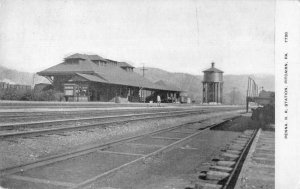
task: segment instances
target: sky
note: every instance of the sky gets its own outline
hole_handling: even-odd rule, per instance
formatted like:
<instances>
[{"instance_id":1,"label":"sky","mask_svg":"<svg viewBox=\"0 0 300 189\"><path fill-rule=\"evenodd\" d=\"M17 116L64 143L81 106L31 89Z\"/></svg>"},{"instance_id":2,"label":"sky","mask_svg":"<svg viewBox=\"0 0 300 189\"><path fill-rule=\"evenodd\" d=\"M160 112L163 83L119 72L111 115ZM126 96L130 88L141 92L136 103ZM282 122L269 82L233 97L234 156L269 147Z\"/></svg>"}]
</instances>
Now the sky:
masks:
<instances>
[{"instance_id":1,"label":"sky","mask_svg":"<svg viewBox=\"0 0 300 189\"><path fill-rule=\"evenodd\" d=\"M222 70L227 74L274 74L274 32L275 0L269 0L132 0L0 0L0 65L22 71L37 72L62 62L64 57L76 53L97 54L103 57L119 61L128 61L136 67L146 66L159 68L172 72L181 72L199 75L214 62L216 67Z\"/></svg>"}]
</instances>

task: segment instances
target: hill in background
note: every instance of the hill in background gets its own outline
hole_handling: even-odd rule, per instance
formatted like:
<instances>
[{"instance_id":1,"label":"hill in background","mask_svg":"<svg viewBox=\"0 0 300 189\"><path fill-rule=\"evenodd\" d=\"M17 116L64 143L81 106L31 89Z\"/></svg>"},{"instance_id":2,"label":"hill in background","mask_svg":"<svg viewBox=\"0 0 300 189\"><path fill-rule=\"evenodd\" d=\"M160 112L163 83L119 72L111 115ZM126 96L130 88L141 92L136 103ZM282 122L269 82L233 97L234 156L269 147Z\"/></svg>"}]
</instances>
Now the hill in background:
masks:
<instances>
[{"instance_id":1,"label":"hill in background","mask_svg":"<svg viewBox=\"0 0 300 189\"><path fill-rule=\"evenodd\" d=\"M252 77L260 87L263 86L265 90L271 91L275 91L275 79L274 75L266 75L262 74L258 75L226 75L225 73L224 77L223 102L226 104L244 104L246 95L248 76ZM165 71L161 69L155 68L148 68L145 72L145 77L151 81L156 82L161 80L168 85L177 87L184 91L187 91L191 99L197 102L201 102L202 96L202 75L193 75L185 73L173 73ZM39 76L36 74L9 69L2 66L0 66L0 81L15 84L31 85L39 83L49 83L49 81L43 77ZM142 75L141 68L135 68L134 71Z\"/></svg>"},{"instance_id":2,"label":"hill in background","mask_svg":"<svg viewBox=\"0 0 300 189\"><path fill-rule=\"evenodd\" d=\"M247 87L248 78L249 76L255 80L259 87L263 86L265 90L271 91L275 91L275 79L274 75L261 74L257 75L226 75L225 73L224 78L223 97L223 103L228 104L245 104L245 100ZM172 73L156 68L146 68L145 75L146 78L153 82L156 82L160 80L169 85L178 87L178 88L189 93L189 97L197 102L201 102L202 96L202 83L203 75L197 75L199 76L183 73ZM135 68L134 71L142 75L142 71L141 68Z\"/></svg>"},{"instance_id":3,"label":"hill in background","mask_svg":"<svg viewBox=\"0 0 300 189\"><path fill-rule=\"evenodd\" d=\"M37 74L25 72L21 72L16 70L6 68L0 65L0 82L4 82L12 84L30 85L33 86L34 84L41 83L49 83L49 81L45 78L37 75Z\"/></svg>"}]
</instances>

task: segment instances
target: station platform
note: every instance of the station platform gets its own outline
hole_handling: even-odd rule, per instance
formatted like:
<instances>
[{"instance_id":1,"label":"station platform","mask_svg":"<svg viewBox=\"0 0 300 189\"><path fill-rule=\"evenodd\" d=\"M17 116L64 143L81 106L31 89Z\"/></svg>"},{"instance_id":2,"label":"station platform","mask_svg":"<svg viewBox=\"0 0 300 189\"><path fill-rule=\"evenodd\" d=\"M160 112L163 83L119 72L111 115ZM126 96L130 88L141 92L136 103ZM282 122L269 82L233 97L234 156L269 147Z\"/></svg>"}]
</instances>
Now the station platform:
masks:
<instances>
[{"instance_id":1,"label":"station platform","mask_svg":"<svg viewBox=\"0 0 300 189\"><path fill-rule=\"evenodd\" d=\"M265 131L259 130L257 135L253 142L245 161L235 187L235 189L245 189L260 188L264 188L268 189L275 188L275 131Z\"/></svg>"}]
</instances>

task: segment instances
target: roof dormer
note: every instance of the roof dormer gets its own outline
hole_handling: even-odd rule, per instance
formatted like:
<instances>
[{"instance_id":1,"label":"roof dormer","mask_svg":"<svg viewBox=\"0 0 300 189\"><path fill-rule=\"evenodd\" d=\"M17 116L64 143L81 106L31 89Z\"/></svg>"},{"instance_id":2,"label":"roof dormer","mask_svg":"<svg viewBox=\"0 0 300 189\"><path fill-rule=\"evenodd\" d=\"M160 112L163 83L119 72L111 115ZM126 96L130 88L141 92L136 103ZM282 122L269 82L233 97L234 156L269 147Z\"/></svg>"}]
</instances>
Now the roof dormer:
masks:
<instances>
[{"instance_id":1,"label":"roof dormer","mask_svg":"<svg viewBox=\"0 0 300 189\"><path fill-rule=\"evenodd\" d=\"M86 59L83 55L76 53L77 54L72 54L74 55L69 56L64 59L65 63L74 64L79 63L79 62L84 60Z\"/></svg>"},{"instance_id":2,"label":"roof dormer","mask_svg":"<svg viewBox=\"0 0 300 189\"><path fill-rule=\"evenodd\" d=\"M124 70L129 72L133 72L133 68L135 68L126 62L118 62L119 66Z\"/></svg>"}]
</instances>

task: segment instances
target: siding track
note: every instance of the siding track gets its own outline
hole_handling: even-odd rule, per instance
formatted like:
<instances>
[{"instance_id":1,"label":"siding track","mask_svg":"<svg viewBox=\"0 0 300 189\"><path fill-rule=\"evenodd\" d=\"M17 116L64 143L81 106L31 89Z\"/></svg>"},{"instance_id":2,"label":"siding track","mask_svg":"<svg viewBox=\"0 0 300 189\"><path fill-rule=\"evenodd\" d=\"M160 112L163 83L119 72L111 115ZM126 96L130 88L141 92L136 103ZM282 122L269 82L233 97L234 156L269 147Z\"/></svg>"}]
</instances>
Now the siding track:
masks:
<instances>
[{"instance_id":1,"label":"siding track","mask_svg":"<svg viewBox=\"0 0 300 189\"><path fill-rule=\"evenodd\" d=\"M4 131L22 129L22 131L9 132L0 134L0 138L16 137L33 136L44 134L53 134L60 133L64 131L69 131L80 130L98 127L103 127L109 124L114 124L126 122L139 121L150 119L157 119L171 117L177 117L195 114L204 113L201 109L196 111L181 111L165 112L153 113L133 114L112 116L96 117L89 118L71 119L60 120L50 121L34 122L30 123L14 124L1 125L0 130ZM33 130L23 131L30 128L36 128ZM44 127L48 127L44 129L39 129ZM103 123L99 121L104 120ZM92 121L94 123L88 123Z\"/></svg>"},{"instance_id":2,"label":"siding track","mask_svg":"<svg viewBox=\"0 0 300 189\"><path fill-rule=\"evenodd\" d=\"M172 147L179 145L184 142L211 128L227 122L235 118L233 117L212 125L197 127L188 127L189 125L201 123L206 120L200 120L179 125L147 133L137 136L117 140L101 145L94 145L84 148L41 159L37 161L1 170L2 183L4 187L10 187L11 180L28 183L35 183L36 188L43 188L42 185L47 185L47 188L82 188L92 183L101 178L121 169L126 167L139 161L143 161L154 155L165 151ZM54 181L41 178L31 177L29 173L36 170L45 169L48 167L58 166L58 169L60 169L59 165L62 161L65 166L66 162L79 161L83 161L84 163L87 157L83 158L85 156L92 156L92 154L106 156L112 157L119 156L116 158L125 159L122 163L108 167L100 173L74 182L66 181ZM151 147L151 151L136 152L138 153L117 151L109 149L120 144L124 145L125 144L137 146L137 145L144 149ZM157 136L161 134L167 134L172 133L178 135L177 137L169 137ZM179 133L183 133L181 137L179 137ZM94 161L97 161L97 158L93 158ZM103 160L103 158L98 160L99 161ZM103 165L107 165L104 162ZM188 131L190 132L183 132Z\"/></svg>"},{"instance_id":3,"label":"siding track","mask_svg":"<svg viewBox=\"0 0 300 189\"><path fill-rule=\"evenodd\" d=\"M100 127L106 127L107 125L116 124L127 122L139 121L155 119L161 119L173 117L181 117L189 115L198 114L204 114L212 112L219 112L233 109L225 109L222 108L214 110L205 110L201 109L187 110L164 111L145 113L122 114L116 115L100 116L77 118L66 119L56 120L46 120L20 123L0 124L0 139L10 138L15 137L29 137L38 136L46 134L61 134L61 132L83 130Z\"/></svg>"}]
</instances>

